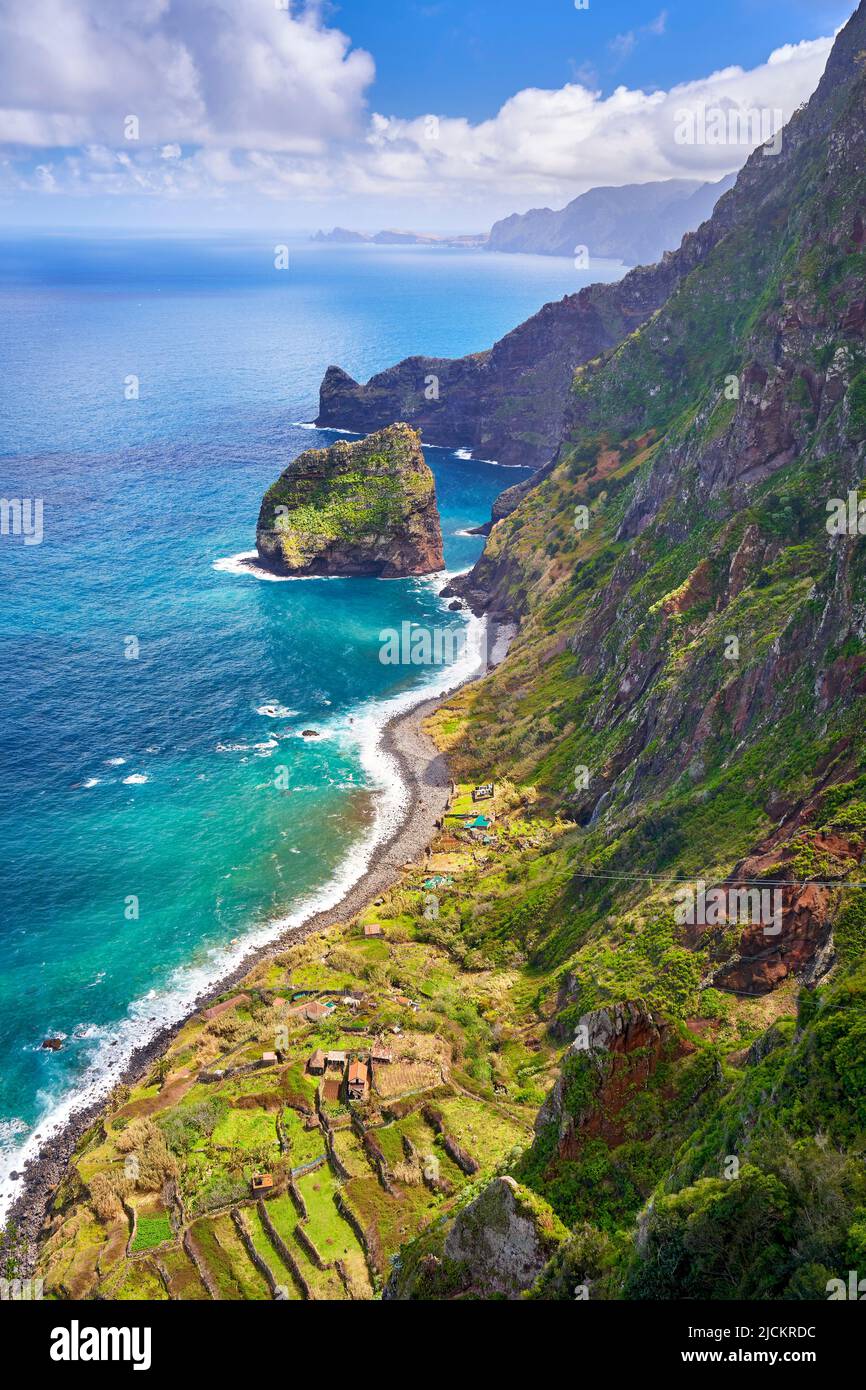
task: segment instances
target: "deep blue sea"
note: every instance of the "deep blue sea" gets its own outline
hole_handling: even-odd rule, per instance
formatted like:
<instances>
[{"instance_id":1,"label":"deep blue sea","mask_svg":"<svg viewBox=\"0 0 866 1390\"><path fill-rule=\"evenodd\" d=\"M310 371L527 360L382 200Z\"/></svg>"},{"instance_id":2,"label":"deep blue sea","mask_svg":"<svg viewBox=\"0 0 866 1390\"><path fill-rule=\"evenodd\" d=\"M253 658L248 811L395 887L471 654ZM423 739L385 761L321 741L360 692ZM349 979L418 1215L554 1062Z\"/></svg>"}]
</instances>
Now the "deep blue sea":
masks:
<instances>
[{"instance_id":1,"label":"deep blue sea","mask_svg":"<svg viewBox=\"0 0 866 1390\"><path fill-rule=\"evenodd\" d=\"M76 1103L105 1089L135 1046L185 1010L200 988L285 923L338 900L400 813L402 789L376 740L394 709L450 684L476 661L473 630L459 671L382 665L379 633L407 621L434 627L465 622L436 597L445 577L404 581L340 580L266 581L236 565L234 557L251 550L261 493L301 450L331 443L336 434L302 427L316 415L318 384L332 361L363 379L408 354L458 355L484 348L547 301L621 271L609 265L578 273L569 261L440 249L291 245L289 270L274 269L274 238L95 239L59 234L0 239L0 496L43 501L42 543L0 535L0 842L0 1212L20 1186L11 1173ZM525 474L431 448L449 572L469 567L483 542L462 532L487 518L493 497ZM63 1039L58 1052L41 1049L48 1036ZM132 376L138 378L138 399L126 399Z\"/></svg>"}]
</instances>

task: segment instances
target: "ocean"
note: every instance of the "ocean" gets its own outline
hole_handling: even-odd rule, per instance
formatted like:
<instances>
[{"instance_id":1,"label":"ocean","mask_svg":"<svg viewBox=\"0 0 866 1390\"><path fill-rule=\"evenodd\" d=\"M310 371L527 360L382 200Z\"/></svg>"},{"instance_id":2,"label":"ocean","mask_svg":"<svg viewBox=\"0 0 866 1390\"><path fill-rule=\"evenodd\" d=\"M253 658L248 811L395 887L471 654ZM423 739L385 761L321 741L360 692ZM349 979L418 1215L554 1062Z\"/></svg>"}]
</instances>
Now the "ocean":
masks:
<instances>
[{"instance_id":1,"label":"ocean","mask_svg":"<svg viewBox=\"0 0 866 1390\"><path fill-rule=\"evenodd\" d=\"M274 269L276 237L93 237L60 234L0 237L0 495L42 503L42 543L0 535L0 745L3 751L0 792L0 1217L21 1186L12 1175L77 1105L103 1094L136 1048L185 1012L201 989L286 926L338 901L402 815L403 786L377 741L389 716L471 673L480 659L481 626L470 620L454 667L394 667L379 660L382 629L468 624L437 597L447 575L404 581L262 579L237 563L251 549L263 491L300 451L332 443L337 434L312 428L321 376L332 361L362 379L409 354L460 355L486 347L549 300L622 271L610 265L577 272L569 261L443 249L290 245L288 270ZM469 568L484 543L465 531L487 519L495 495L527 474L470 457L455 439L455 450L426 449L437 483L448 573Z\"/></svg>"}]
</instances>

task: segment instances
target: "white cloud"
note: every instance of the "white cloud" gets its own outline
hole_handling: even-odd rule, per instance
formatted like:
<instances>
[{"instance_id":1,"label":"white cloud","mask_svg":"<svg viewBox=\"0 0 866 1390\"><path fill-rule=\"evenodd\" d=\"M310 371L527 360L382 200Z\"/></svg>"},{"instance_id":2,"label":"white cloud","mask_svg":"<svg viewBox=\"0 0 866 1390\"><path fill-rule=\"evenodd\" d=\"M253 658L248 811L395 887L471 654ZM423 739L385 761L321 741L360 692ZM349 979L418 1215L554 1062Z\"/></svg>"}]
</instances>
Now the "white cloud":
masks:
<instances>
[{"instance_id":1,"label":"white cloud","mask_svg":"<svg viewBox=\"0 0 866 1390\"><path fill-rule=\"evenodd\" d=\"M654 37L661 37L666 33L668 14L668 10L662 10L653 20L642 26L636 32L634 29L618 34L609 42L608 47L617 66L627 60L637 47L640 36L647 35Z\"/></svg>"},{"instance_id":2,"label":"white cloud","mask_svg":"<svg viewBox=\"0 0 866 1390\"><path fill-rule=\"evenodd\" d=\"M668 10L662 10L657 17L645 26L645 32L655 36L661 36L666 33L668 16Z\"/></svg>"},{"instance_id":3,"label":"white cloud","mask_svg":"<svg viewBox=\"0 0 866 1390\"><path fill-rule=\"evenodd\" d=\"M459 117L405 119L365 112L365 95L374 73L372 59L324 21L317 6L283 12L265 0L139 0L122 20L100 0L0 0L0 139L18 146L0 166L3 191L49 189L76 195L139 194L170 199L275 200L300 221L287 205L363 204L383 225L399 206L423 224L425 208L440 226L444 208L452 225L488 226L492 218L546 201L557 207L590 186L676 177L717 178L741 165L751 149L745 145L681 145L674 138L684 110L719 107L781 111L785 119L814 91L832 45L831 37L785 45L755 69L728 67L698 80L651 92L620 85L605 97L587 75L556 90L521 89L487 120L475 123ZM140 119L140 140L123 140L123 118L132 113ZM647 28L662 35L668 16L663 10ZM29 157L19 146L36 146Z\"/></svg>"},{"instance_id":4,"label":"white cloud","mask_svg":"<svg viewBox=\"0 0 866 1390\"><path fill-rule=\"evenodd\" d=\"M410 184L419 197L434 190L486 200L506 190L515 209L527 198L564 198L600 183L623 183L675 177L718 178L743 164L751 145L679 145L674 138L678 116L684 110L729 106L782 112L785 120L812 93L823 71L833 40L829 38L785 46L754 70L730 67L702 79L651 93L620 86L606 98L575 82L555 91L527 89L510 98L493 119L474 125L460 119L440 119L438 142L425 139L424 121L375 120L368 138L370 153L364 164L365 176Z\"/></svg>"},{"instance_id":5,"label":"white cloud","mask_svg":"<svg viewBox=\"0 0 866 1390\"><path fill-rule=\"evenodd\" d=\"M632 29L626 32L616 35L610 42L608 46L614 58L619 62L626 60L633 52L637 44L637 36Z\"/></svg>"},{"instance_id":6,"label":"white cloud","mask_svg":"<svg viewBox=\"0 0 866 1390\"><path fill-rule=\"evenodd\" d=\"M234 147L313 151L326 141L350 135L363 117L364 95L375 73L372 58L362 50L352 50L348 37L323 24L317 5L280 10L269 0L138 0L122 5L89 0L0 0L0 140L43 146L77 144L87 140L120 141L126 115L138 116L142 140L226 144Z\"/></svg>"}]
</instances>

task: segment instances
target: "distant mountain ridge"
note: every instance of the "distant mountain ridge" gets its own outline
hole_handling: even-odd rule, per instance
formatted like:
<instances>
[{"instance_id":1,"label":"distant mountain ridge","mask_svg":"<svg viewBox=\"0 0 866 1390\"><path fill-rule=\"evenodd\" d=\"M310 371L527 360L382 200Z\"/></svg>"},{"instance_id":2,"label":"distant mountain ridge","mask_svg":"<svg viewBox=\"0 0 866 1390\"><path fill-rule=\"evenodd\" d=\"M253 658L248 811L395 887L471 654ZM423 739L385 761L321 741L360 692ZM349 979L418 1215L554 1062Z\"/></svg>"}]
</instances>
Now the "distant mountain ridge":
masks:
<instances>
[{"instance_id":1,"label":"distant mountain ridge","mask_svg":"<svg viewBox=\"0 0 866 1390\"><path fill-rule=\"evenodd\" d=\"M374 234L335 226L330 232L319 231L310 239L315 242L334 244L418 245L457 247L480 247L486 245L487 237L484 233L452 236L420 233L408 230L396 229L385 229Z\"/></svg>"},{"instance_id":2,"label":"distant mountain ridge","mask_svg":"<svg viewBox=\"0 0 866 1390\"><path fill-rule=\"evenodd\" d=\"M710 216L720 196L734 185L736 174L714 183L682 179L593 188L575 198L558 212L545 207L511 215L494 223L489 234L442 235L388 228L374 233L336 226L329 233L319 229L310 240L330 244L419 245L485 249L489 251L571 257L584 246L590 258L619 260L630 266L653 263L678 246L686 232L694 230Z\"/></svg>"},{"instance_id":3,"label":"distant mountain ridge","mask_svg":"<svg viewBox=\"0 0 866 1390\"><path fill-rule=\"evenodd\" d=\"M579 247L585 247L592 258L617 259L629 265L652 264L679 245L686 232L693 230L710 216L717 201L735 183L735 174L714 183L683 179L593 188L582 194L558 212L545 207L510 216L493 224L486 246L490 251L529 253L556 256L573 256Z\"/></svg>"}]
</instances>

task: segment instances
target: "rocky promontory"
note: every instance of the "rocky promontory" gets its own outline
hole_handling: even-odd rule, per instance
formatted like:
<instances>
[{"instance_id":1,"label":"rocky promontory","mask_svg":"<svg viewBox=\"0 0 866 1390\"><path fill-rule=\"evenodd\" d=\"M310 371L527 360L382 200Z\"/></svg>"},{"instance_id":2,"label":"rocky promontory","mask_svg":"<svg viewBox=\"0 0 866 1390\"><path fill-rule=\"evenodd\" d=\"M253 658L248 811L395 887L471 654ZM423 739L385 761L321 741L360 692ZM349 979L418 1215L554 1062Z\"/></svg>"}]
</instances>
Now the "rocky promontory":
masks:
<instances>
[{"instance_id":1,"label":"rocky promontory","mask_svg":"<svg viewBox=\"0 0 866 1390\"><path fill-rule=\"evenodd\" d=\"M395 423L356 442L340 441L328 448L307 450L291 463L264 496L257 525L256 542L260 563L278 573L297 576L367 576L393 578L431 573L444 568L441 528L433 476L424 458L418 433L407 424Z\"/></svg>"},{"instance_id":2,"label":"rocky promontory","mask_svg":"<svg viewBox=\"0 0 866 1390\"><path fill-rule=\"evenodd\" d=\"M455 359L412 356L379 373L362 385L336 364L329 367L321 384L317 424L366 432L399 417L422 429L428 442L451 447L468 446L480 458L537 469L548 463L561 441L565 411L576 368L614 348L655 314L728 230L737 205L729 191L716 207L713 219L685 237L680 248L652 267L638 267L615 283L592 284L558 302L548 304L486 351Z\"/></svg>"}]
</instances>

